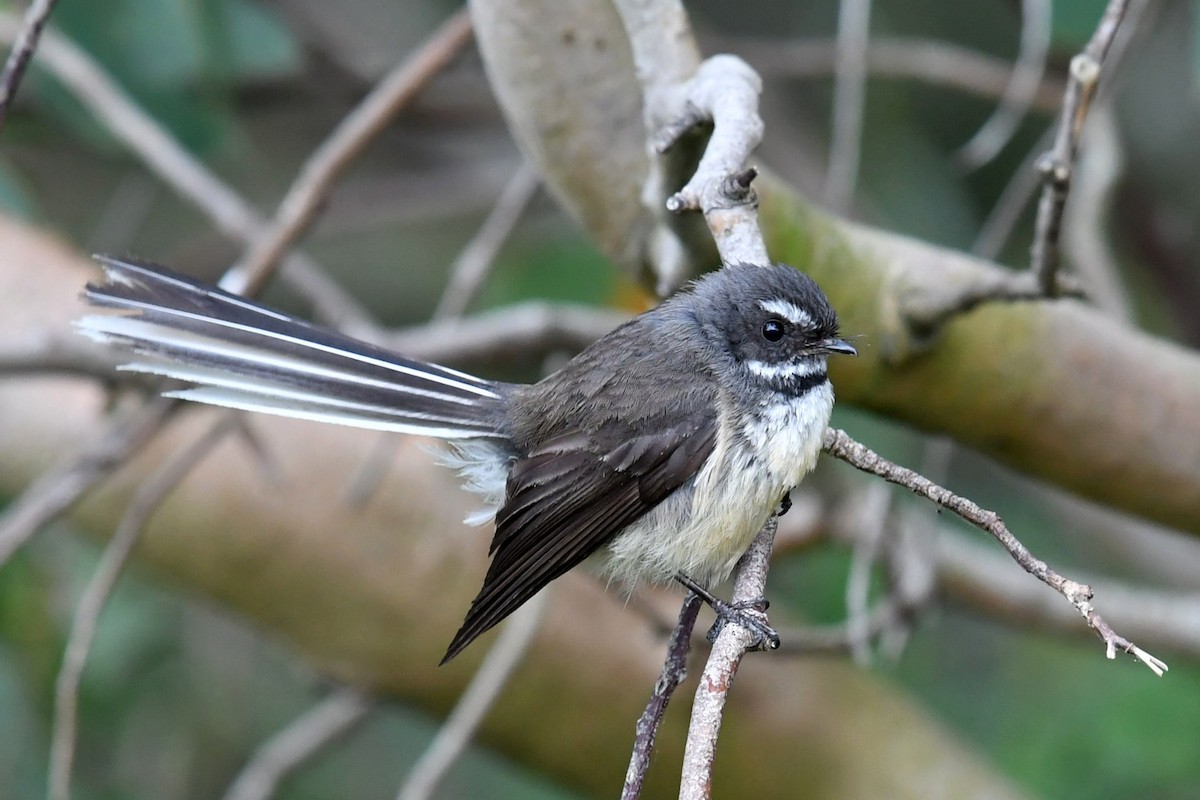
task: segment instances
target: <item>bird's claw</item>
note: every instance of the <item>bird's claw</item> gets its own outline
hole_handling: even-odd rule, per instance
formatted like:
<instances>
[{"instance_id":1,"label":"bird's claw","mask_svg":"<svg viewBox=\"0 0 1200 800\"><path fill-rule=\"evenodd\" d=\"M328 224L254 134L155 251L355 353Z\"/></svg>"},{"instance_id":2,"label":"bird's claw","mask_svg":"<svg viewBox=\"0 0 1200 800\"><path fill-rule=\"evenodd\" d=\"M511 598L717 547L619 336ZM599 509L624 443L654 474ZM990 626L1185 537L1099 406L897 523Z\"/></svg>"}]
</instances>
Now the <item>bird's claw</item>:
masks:
<instances>
[{"instance_id":1,"label":"bird's claw","mask_svg":"<svg viewBox=\"0 0 1200 800\"><path fill-rule=\"evenodd\" d=\"M780 639L777 633L770 625L765 616L769 603L764 596L754 600L742 602L729 602L718 600L711 604L718 618L708 632L707 639L710 644L714 642L726 624L731 622L738 625L752 634L752 641L748 650L774 650L780 648Z\"/></svg>"}]
</instances>

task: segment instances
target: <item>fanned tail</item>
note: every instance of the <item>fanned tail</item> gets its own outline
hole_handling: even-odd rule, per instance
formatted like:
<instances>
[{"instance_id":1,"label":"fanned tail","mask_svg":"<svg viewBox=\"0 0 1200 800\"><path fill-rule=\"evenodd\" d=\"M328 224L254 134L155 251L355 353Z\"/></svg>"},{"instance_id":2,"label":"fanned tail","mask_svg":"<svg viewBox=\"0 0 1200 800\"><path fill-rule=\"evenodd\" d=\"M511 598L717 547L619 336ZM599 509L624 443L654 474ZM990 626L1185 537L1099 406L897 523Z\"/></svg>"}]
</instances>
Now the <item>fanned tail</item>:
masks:
<instances>
[{"instance_id":1,"label":"fanned tail","mask_svg":"<svg viewBox=\"0 0 1200 800\"><path fill-rule=\"evenodd\" d=\"M505 385L406 357L286 315L153 264L98 256L108 281L86 286L85 297L91 304L132 313L117 315L90 315L75 321L80 332L97 341L120 346L149 357L120 368L179 379L197 385L167 395L220 406L354 426L454 439L502 436Z\"/></svg>"}]
</instances>

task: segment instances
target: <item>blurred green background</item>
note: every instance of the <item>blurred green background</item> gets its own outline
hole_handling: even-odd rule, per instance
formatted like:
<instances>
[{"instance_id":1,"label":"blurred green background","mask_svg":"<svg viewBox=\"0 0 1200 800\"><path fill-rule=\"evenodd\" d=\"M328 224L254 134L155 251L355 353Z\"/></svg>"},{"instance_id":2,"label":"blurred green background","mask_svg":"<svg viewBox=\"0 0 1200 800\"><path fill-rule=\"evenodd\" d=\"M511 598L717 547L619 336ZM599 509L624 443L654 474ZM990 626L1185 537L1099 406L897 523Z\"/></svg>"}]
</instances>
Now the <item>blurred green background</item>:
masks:
<instances>
[{"instance_id":1,"label":"blurred green background","mask_svg":"<svg viewBox=\"0 0 1200 800\"><path fill-rule=\"evenodd\" d=\"M100 4L61 0L52 24L92 54L146 110L265 213L271 211L308 154L382 73L458 6L448 2L352 0L334 6L311 0L121 0ZM951 604L924 617L898 659L876 659L874 672L912 695L1033 796L1087 798L1200 798L1200 667L1168 652L1171 673L1160 681L1129 661L1107 662L1097 642L1011 629ZM104 615L83 685L76 795L80 800L218 797L255 747L324 693L324 683L282 647L225 612L133 569ZM431 86L350 171L304 246L380 318L393 325L420 321L436 301L457 250L476 228L520 160L491 97L476 54L469 52ZM1200 344L1200 225L1198 3L1151 1L1109 87L1125 160L1104 224L1140 326L1192 346ZM80 250L138 254L202 276L217 276L240 250L128 155L74 98L35 65L0 141L0 206L77 244ZM1033 109L996 160L968 174L952 158L997 102L930 80L876 73L869 82L855 215L865 222L969 250L998 198L1051 122L1049 110ZM43 797L53 686L74 602L97 560L97 547L62 523L38 536L0 575L0 800ZM839 3L706 0L687 4L707 47L729 48L759 67L767 79L763 161L818 198L830 128L831 75L794 72L777 53L790 44L832 39ZM536 296L638 310L650 295L606 262L555 205L541 194L505 247L477 309ZM1025 481L968 452L953 458L950 486L998 510L1035 551L1057 563L1197 591L1200 576L1149 573ZM390 797L438 723L401 707L384 705L365 724L286 783L281 798ZM1003 0L892 0L873 4L872 35L941 40L996 59L1011 60L1020 34L1020 3ZM781 564L771 583L806 599L795 611L817 622L842 620L849 554L834 544ZM483 750L461 762L439 797L570 797L570 791ZM1048 81L1061 81L1066 62L1088 38L1105 3L1095 0L1056 0ZM919 464L924 440L917 433L840 408L835 422L900 462ZM1026 263L1032 227L1029 207L999 257L1016 267ZM272 288L267 300L305 311L284 289ZM529 377L539 364L515 367Z\"/></svg>"}]
</instances>

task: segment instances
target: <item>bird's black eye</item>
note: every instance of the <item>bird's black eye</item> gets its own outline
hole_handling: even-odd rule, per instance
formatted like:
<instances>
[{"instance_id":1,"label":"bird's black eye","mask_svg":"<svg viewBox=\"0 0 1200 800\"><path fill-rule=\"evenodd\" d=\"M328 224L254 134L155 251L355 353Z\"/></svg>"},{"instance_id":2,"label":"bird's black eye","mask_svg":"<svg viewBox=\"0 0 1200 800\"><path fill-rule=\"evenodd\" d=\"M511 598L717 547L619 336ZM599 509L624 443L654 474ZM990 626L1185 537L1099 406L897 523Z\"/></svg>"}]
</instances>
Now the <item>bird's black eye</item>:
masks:
<instances>
[{"instance_id":1,"label":"bird's black eye","mask_svg":"<svg viewBox=\"0 0 1200 800\"><path fill-rule=\"evenodd\" d=\"M763 324L762 333L765 339L771 342L778 342L785 336L785 326L782 320L773 318L768 320Z\"/></svg>"}]
</instances>

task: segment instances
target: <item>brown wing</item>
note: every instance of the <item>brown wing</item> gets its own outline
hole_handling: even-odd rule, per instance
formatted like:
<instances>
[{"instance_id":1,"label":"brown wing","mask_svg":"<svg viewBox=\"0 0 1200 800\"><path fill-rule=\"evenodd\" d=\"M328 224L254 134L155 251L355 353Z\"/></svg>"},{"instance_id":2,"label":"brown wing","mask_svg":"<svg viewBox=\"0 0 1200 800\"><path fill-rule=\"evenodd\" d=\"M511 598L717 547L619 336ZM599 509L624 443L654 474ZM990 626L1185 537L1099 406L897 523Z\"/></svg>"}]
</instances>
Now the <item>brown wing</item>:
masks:
<instances>
[{"instance_id":1,"label":"brown wing","mask_svg":"<svg viewBox=\"0 0 1200 800\"><path fill-rule=\"evenodd\" d=\"M482 587L441 663L450 660L477 637L509 615L551 581L579 563L693 477L713 450L717 425L714 417L630 437L607 452L597 452L591 437L577 430L555 437L515 463L508 482L506 504L497 514L496 531L491 550L493 558Z\"/></svg>"}]
</instances>

